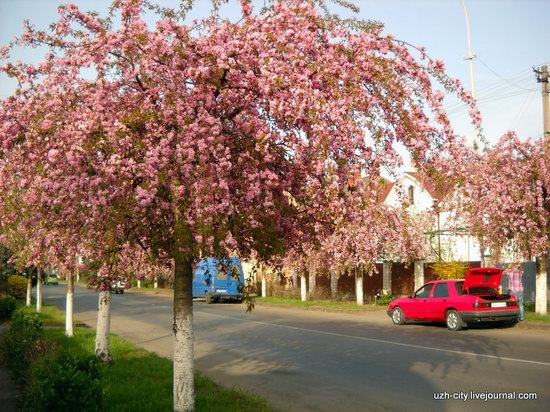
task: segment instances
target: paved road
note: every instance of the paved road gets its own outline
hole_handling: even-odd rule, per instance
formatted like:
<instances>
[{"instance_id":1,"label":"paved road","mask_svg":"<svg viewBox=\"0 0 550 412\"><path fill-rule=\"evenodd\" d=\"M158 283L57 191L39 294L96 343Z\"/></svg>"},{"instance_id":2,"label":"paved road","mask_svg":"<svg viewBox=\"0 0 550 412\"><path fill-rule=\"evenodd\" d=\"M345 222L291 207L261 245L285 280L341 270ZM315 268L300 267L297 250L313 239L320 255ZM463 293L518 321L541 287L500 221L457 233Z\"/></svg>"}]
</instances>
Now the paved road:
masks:
<instances>
[{"instance_id":1,"label":"paved road","mask_svg":"<svg viewBox=\"0 0 550 412\"><path fill-rule=\"evenodd\" d=\"M395 328L384 314L339 314L261 307L246 315L242 304L207 304L195 301L196 366L223 385L241 387L268 398L274 406L283 411L501 411L550 411L550 332L512 328L472 329L454 333L441 326L409 325ZM172 357L171 297L129 291L123 295L113 295L112 331L164 356ZM434 400L434 393L447 392L451 394L461 392L535 392L538 400L492 400L488 401ZM75 300L75 314L79 320L96 325L97 294L77 286ZM45 301L63 306L65 287L44 287Z\"/></svg>"}]
</instances>

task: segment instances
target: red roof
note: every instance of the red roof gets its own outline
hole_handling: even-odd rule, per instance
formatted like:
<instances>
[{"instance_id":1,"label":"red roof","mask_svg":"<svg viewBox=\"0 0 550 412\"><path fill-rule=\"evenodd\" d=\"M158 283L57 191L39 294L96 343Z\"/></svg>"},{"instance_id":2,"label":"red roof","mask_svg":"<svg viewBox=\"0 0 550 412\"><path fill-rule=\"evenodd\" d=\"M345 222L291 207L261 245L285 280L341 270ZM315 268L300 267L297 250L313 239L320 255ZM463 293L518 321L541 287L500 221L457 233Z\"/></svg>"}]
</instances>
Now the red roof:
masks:
<instances>
[{"instance_id":1,"label":"red roof","mask_svg":"<svg viewBox=\"0 0 550 412\"><path fill-rule=\"evenodd\" d=\"M411 172L413 171L405 173L416 179L425 190L427 190L430 195L433 199L442 200L449 192L449 187L445 185L443 181L438 181L427 175L421 172Z\"/></svg>"}]
</instances>

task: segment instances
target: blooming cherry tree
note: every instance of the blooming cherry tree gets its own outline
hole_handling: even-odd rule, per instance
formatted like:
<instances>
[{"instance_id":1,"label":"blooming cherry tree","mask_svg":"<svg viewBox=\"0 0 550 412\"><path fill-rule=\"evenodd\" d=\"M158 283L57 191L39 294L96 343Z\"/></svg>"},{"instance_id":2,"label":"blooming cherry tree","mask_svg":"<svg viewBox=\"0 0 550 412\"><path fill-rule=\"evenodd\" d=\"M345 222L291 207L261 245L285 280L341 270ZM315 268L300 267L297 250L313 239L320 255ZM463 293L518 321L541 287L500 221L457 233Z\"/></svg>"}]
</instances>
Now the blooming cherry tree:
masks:
<instances>
[{"instance_id":1,"label":"blooming cherry tree","mask_svg":"<svg viewBox=\"0 0 550 412\"><path fill-rule=\"evenodd\" d=\"M511 241L523 257L537 257L536 308L537 313L547 313L546 280L547 256L549 249L548 226L550 219L550 200L548 196L550 185L549 151L542 141L533 140L521 141L514 133L510 132L502 137L497 144L486 153L481 155L472 153L469 162L469 173L464 173L464 179L451 205L457 212L458 221L465 222L472 234L478 238L483 250L489 246L494 258L498 261Z\"/></svg>"},{"instance_id":2,"label":"blooming cherry tree","mask_svg":"<svg viewBox=\"0 0 550 412\"><path fill-rule=\"evenodd\" d=\"M325 235L327 228L338 228L351 212L353 222L364 222L361 212L374 216L376 212L355 208L345 189L348 175L360 173L373 180L383 168L393 170L403 162L395 147L397 141L406 147L419 166L454 173L462 151L441 104L445 93L434 88L433 79L439 79L446 92L455 92L473 108L473 101L458 83L445 78L441 62L428 59L421 49L418 54L374 24L350 28L320 14L311 1L276 2L270 10L254 15L248 2L244 2L243 17L238 23L211 19L187 25L167 16L151 28L143 20L140 0L119 0L113 4L121 25L81 11L73 4L59 7L60 18L47 33L29 27L17 43L24 46L46 45L49 50L40 64L8 63L1 68L21 84L15 93L0 103L0 179L16 175L11 181L33 209L28 221L48 221L53 234L65 244L105 257L114 256L130 243L163 260L174 261L174 411L194 410L193 369L192 284L193 263L202 255L222 256L235 253L245 258L252 255L265 262L298 242ZM9 47L1 50L2 58L9 59ZM478 122L478 113L473 109L473 122Z\"/></svg>"}]
</instances>

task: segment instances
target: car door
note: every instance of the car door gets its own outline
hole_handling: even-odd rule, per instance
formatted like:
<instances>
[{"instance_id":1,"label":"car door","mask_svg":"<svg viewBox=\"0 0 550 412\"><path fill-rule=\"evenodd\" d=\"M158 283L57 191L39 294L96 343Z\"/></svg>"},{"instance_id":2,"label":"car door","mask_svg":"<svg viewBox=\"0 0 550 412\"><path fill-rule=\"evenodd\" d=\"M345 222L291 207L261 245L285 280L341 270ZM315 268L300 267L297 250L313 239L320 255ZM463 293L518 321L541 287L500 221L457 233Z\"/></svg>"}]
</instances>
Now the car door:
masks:
<instances>
[{"instance_id":1,"label":"car door","mask_svg":"<svg viewBox=\"0 0 550 412\"><path fill-rule=\"evenodd\" d=\"M427 311L428 312L427 317L432 320L436 320L441 321L445 319L445 312L448 305L449 293L449 286L448 282L439 282L436 283L431 296L428 300Z\"/></svg>"},{"instance_id":2,"label":"car door","mask_svg":"<svg viewBox=\"0 0 550 412\"><path fill-rule=\"evenodd\" d=\"M428 283L416 291L414 295L408 300L407 305L405 309L405 317L412 319L426 319L427 313L428 299L433 287L433 283Z\"/></svg>"}]
</instances>

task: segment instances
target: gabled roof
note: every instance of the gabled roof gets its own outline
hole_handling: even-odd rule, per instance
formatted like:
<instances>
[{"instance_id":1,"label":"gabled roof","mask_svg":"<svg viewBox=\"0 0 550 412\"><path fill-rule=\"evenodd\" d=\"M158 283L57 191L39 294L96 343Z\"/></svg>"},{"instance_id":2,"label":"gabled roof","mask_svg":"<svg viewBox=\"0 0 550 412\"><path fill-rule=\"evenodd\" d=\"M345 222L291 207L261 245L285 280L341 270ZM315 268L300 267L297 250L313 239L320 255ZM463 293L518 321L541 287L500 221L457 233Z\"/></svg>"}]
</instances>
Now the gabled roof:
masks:
<instances>
[{"instance_id":1,"label":"gabled roof","mask_svg":"<svg viewBox=\"0 0 550 412\"><path fill-rule=\"evenodd\" d=\"M387 179L383 178L385 177L380 177L378 185L377 196L377 201L381 203L385 201L395 184Z\"/></svg>"},{"instance_id":2,"label":"gabled roof","mask_svg":"<svg viewBox=\"0 0 550 412\"><path fill-rule=\"evenodd\" d=\"M410 171L404 173L417 181L420 186L427 191L430 196L435 200L441 201L449 192L451 189L442 182L438 182L434 179L424 173L416 171ZM385 202L389 194L395 185L396 184L380 176L378 184L378 202Z\"/></svg>"},{"instance_id":3,"label":"gabled roof","mask_svg":"<svg viewBox=\"0 0 550 412\"><path fill-rule=\"evenodd\" d=\"M443 181L439 182L435 180L429 176L421 172L416 171L404 172L409 175L418 181L423 188L429 193L432 198L437 200L441 200L449 193L450 189Z\"/></svg>"}]
</instances>

